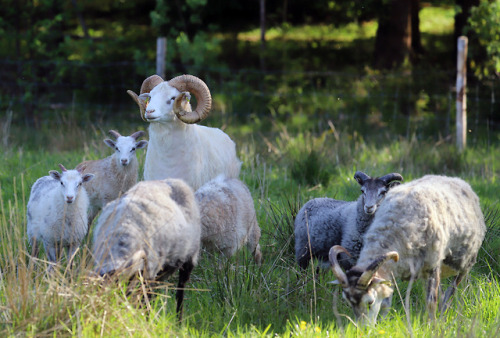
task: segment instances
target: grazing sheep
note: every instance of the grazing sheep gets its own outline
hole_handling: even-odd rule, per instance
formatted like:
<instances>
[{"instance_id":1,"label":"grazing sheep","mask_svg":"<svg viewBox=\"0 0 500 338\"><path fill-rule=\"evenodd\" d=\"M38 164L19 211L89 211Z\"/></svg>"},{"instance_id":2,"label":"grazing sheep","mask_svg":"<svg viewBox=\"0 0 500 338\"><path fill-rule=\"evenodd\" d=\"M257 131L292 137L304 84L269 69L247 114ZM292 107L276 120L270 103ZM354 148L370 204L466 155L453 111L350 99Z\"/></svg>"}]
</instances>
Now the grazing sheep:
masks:
<instances>
[{"instance_id":1,"label":"grazing sheep","mask_svg":"<svg viewBox=\"0 0 500 338\"><path fill-rule=\"evenodd\" d=\"M330 266L328 260L328 253L331 247L338 244L347 248L353 257L340 261L344 268L348 268L355 263L362 246L362 236L370 225L377 209L388 191L394 186L398 185L404 179L400 174L392 173L379 178L373 178L358 170L353 177L360 184L362 194L357 201L342 201L329 198L316 198L309 201L299 210L294 222L295 234L295 247L296 259L300 267L307 268L312 256L319 259L324 268Z\"/></svg>"},{"instance_id":2,"label":"grazing sheep","mask_svg":"<svg viewBox=\"0 0 500 338\"><path fill-rule=\"evenodd\" d=\"M138 183L118 199L111 202L105 206L100 215L94 232L93 249L96 272L102 275L118 275L126 279L130 279L140 271L146 280L163 281L179 269L179 280L176 296L179 321L182 317L182 306L185 284L188 280L192 270L197 263L199 254L201 230L200 216L193 192L189 186L181 180L175 179L167 179L159 181L143 181Z\"/></svg>"},{"instance_id":3,"label":"grazing sheep","mask_svg":"<svg viewBox=\"0 0 500 338\"><path fill-rule=\"evenodd\" d=\"M364 245L356 265L344 273L337 261L337 253L348 251L336 245L330 252L332 269L343 289L343 295L353 309L357 318L374 324L384 299L391 299L393 290L390 284L392 274L395 278L410 279L410 285L416 279L427 280L427 308L430 319L435 319L438 291L441 278L458 275L448 289L440 305L440 311L446 310L449 301L457 286L474 264L485 234L486 229L478 198L471 188L469 184L458 178L429 175L390 190L376 214L372 224L364 236Z\"/></svg>"},{"instance_id":4,"label":"grazing sheep","mask_svg":"<svg viewBox=\"0 0 500 338\"><path fill-rule=\"evenodd\" d=\"M60 258L63 248L67 249L69 258L72 257L86 235L88 230L87 213L89 205L89 199L86 191L82 184L91 180L95 175L88 173L84 174L77 170L68 170L60 163L61 173L54 170L49 171L49 176L40 177L32 187L27 207L27 231L28 239L32 248L32 256L38 257L38 242L43 243L48 260L54 264ZM53 269L51 264L49 270Z\"/></svg>"},{"instance_id":5,"label":"grazing sheep","mask_svg":"<svg viewBox=\"0 0 500 338\"><path fill-rule=\"evenodd\" d=\"M201 241L203 246L210 251L220 251L228 257L234 255L244 244L254 256L255 263L261 264L262 256L259 243L261 232L257 222L253 200L249 190L245 184L238 179L230 178L226 178L221 175L205 184L201 188L196 191L195 196L200 210L202 229Z\"/></svg>"},{"instance_id":6,"label":"grazing sheep","mask_svg":"<svg viewBox=\"0 0 500 338\"><path fill-rule=\"evenodd\" d=\"M84 173L92 172L95 175L93 180L85 187L90 198L89 220L90 225L98 212L109 202L117 198L135 184L137 183L138 175L138 162L136 156L136 150L146 147L148 143L146 140L137 141L138 138L144 135L144 131L138 131L129 136L123 136L111 129L108 133L115 138L116 142L106 138L104 141L107 146L115 150L113 154L103 159L86 161L79 164L76 169Z\"/></svg>"},{"instance_id":7,"label":"grazing sheep","mask_svg":"<svg viewBox=\"0 0 500 338\"><path fill-rule=\"evenodd\" d=\"M240 171L241 163L236 155L235 143L220 129L202 126L195 124L207 117L211 106L211 96L208 88L203 81L191 75L178 76L168 82L156 75L149 77L143 82L139 96L130 90L128 92L139 106L142 118L149 123L149 143L146 155L144 170L144 180L155 180L167 178L181 178L196 191L205 183L221 174L229 178L238 178ZM190 96L189 91L194 94L198 103L196 110L192 111L189 101Z\"/></svg>"}]
</instances>

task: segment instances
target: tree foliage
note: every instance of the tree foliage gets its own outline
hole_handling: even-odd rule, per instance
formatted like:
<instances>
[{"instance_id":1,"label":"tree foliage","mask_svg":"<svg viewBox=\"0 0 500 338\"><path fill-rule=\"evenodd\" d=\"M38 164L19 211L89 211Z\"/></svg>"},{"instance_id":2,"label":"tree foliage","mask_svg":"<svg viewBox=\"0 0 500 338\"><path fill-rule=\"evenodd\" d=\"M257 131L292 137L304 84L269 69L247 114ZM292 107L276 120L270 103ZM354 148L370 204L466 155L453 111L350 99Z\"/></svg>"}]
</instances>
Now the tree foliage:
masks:
<instances>
[{"instance_id":1,"label":"tree foliage","mask_svg":"<svg viewBox=\"0 0 500 338\"><path fill-rule=\"evenodd\" d=\"M500 72L500 0L482 0L478 6L471 9L471 16L468 21L468 26L466 31L474 33L478 38L480 46L470 46L470 51L472 58L479 53L478 49L482 47L486 49L487 59L480 63L473 61L471 65L475 72L480 77L488 77L494 74L498 76Z\"/></svg>"}]
</instances>

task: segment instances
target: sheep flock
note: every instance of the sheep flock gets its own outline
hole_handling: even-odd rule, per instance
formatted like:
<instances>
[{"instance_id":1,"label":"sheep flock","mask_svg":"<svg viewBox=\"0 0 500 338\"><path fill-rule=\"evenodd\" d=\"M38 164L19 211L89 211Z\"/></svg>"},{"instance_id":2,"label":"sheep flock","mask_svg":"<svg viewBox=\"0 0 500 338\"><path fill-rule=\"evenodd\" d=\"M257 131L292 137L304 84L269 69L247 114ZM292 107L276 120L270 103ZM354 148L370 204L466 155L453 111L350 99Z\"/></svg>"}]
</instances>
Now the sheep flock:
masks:
<instances>
[{"instance_id":1,"label":"sheep flock","mask_svg":"<svg viewBox=\"0 0 500 338\"><path fill-rule=\"evenodd\" d=\"M112 155L102 159L76 163L75 169L69 170L59 164L61 172L49 169L49 175L39 178L32 186L27 207L27 237L31 259L40 260L39 250L42 245L49 262L47 270L48 277L59 267L73 267L78 248L89 234L93 261L92 276L107 283L118 278L131 284L139 278L152 282L164 282L178 271L176 298L178 319L182 319L185 288L201 256L214 260L214 268L246 246L256 265L266 264L266 248L260 242L262 236L251 191L239 177L242 164L237 155L236 144L221 129L202 126L197 124L208 116L212 103L210 90L202 80L192 75L182 75L166 81L154 74L145 79L138 94L131 90L127 91L138 106L142 119L148 123L148 140L138 140L147 134L141 130L124 137L116 130L108 131L115 140L105 139L104 143L114 151ZM355 201L344 201L320 195L304 204L294 219L295 255L297 266L305 270L311 263L330 268L342 290L343 297L360 323L375 324L379 313L385 314L390 307L395 281L424 279L428 283L426 302L429 319L436 318L441 278L456 276L439 303L439 311L446 311L452 296L475 262L485 236L486 228L478 197L468 183L459 178L429 175L405 183L400 173L391 173L375 178L357 170L353 177L361 189L361 196ZM143 174L139 173L140 164L135 152L143 147L146 151ZM195 96L197 104L195 110L191 106L191 95Z\"/></svg>"}]
</instances>

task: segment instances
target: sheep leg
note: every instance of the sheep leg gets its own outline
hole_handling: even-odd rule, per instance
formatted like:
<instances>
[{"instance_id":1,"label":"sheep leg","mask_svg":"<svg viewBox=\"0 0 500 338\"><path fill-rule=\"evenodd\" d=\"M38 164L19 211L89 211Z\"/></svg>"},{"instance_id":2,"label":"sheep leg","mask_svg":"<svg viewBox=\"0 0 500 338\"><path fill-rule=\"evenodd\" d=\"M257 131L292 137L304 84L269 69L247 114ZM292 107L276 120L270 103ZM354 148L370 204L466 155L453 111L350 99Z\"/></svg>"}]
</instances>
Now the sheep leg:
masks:
<instances>
[{"instance_id":1,"label":"sheep leg","mask_svg":"<svg viewBox=\"0 0 500 338\"><path fill-rule=\"evenodd\" d=\"M440 267L435 267L432 271L428 279L427 288L427 309L429 317L433 321L436 317L436 310L438 297L438 293L440 282Z\"/></svg>"},{"instance_id":2,"label":"sheep leg","mask_svg":"<svg viewBox=\"0 0 500 338\"><path fill-rule=\"evenodd\" d=\"M56 263L57 261L57 255L58 251L56 247L52 246L44 245L48 260L52 263ZM48 268L48 272L51 272L55 265L56 264L49 264Z\"/></svg>"},{"instance_id":3,"label":"sheep leg","mask_svg":"<svg viewBox=\"0 0 500 338\"><path fill-rule=\"evenodd\" d=\"M257 231L256 224L252 229L248 238L247 247L248 250L253 254L255 263L256 263L261 266L262 258L262 254L261 249L259 243L260 236L260 232Z\"/></svg>"},{"instance_id":4,"label":"sheep leg","mask_svg":"<svg viewBox=\"0 0 500 338\"><path fill-rule=\"evenodd\" d=\"M451 302L449 302L449 301L455 292L459 284L465 276L468 273L460 273L451 284L446 291L443 299L439 307L439 311L441 312L445 312L448 308Z\"/></svg>"},{"instance_id":5,"label":"sheep leg","mask_svg":"<svg viewBox=\"0 0 500 338\"><path fill-rule=\"evenodd\" d=\"M177 288L176 297L177 305L176 310L179 322L182 321L183 300L184 296L184 288L186 283L189 279L191 273L195 265L191 262L185 262L179 270L179 280Z\"/></svg>"},{"instance_id":6,"label":"sheep leg","mask_svg":"<svg viewBox=\"0 0 500 338\"><path fill-rule=\"evenodd\" d=\"M32 238L31 243L31 249L32 247L31 254L32 258L38 258L39 252L39 247L36 238Z\"/></svg>"}]
</instances>

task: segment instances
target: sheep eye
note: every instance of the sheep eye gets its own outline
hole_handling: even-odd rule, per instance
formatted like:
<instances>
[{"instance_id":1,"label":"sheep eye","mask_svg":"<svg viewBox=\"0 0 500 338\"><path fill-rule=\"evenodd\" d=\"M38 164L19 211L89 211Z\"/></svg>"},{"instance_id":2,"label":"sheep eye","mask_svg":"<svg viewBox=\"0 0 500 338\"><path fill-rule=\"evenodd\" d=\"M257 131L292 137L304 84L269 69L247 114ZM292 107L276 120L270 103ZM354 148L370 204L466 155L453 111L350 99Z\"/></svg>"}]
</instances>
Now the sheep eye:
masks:
<instances>
[{"instance_id":1,"label":"sheep eye","mask_svg":"<svg viewBox=\"0 0 500 338\"><path fill-rule=\"evenodd\" d=\"M386 190L383 191L382 192L381 190L380 195L384 196L387 192Z\"/></svg>"},{"instance_id":2,"label":"sheep eye","mask_svg":"<svg viewBox=\"0 0 500 338\"><path fill-rule=\"evenodd\" d=\"M136 149L134 146L131 150L131 152L135 151Z\"/></svg>"},{"instance_id":3,"label":"sheep eye","mask_svg":"<svg viewBox=\"0 0 500 338\"><path fill-rule=\"evenodd\" d=\"M115 147L115 150L118 151L119 151L118 147Z\"/></svg>"},{"instance_id":4,"label":"sheep eye","mask_svg":"<svg viewBox=\"0 0 500 338\"><path fill-rule=\"evenodd\" d=\"M172 95L171 100L175 100L175 96L173 96Z\"/></svg>"},{"instance_id":5,"label":"sheep eye","mask_svg":"<svg viewBox=\"0 0 500 338\"><path fill-rule=\"evenodd\" d=\"M61 185L64 186L63 182L60 182Z\"/></svg>"}]
</instances>

